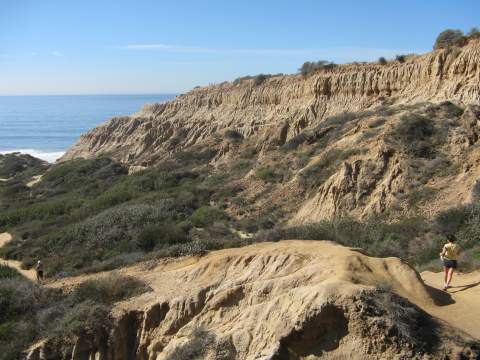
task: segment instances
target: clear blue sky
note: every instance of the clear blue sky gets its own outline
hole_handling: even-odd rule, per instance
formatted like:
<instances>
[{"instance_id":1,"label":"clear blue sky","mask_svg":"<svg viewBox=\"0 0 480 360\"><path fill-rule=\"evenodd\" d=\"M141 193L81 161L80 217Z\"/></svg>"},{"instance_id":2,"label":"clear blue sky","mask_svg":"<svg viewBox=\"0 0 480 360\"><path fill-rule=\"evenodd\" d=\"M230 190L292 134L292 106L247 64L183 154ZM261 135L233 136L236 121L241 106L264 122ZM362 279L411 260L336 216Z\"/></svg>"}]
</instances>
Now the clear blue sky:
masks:
<instances>
[{"instance_id":1,"label":"clear blue sky","mask_svg":"<svg viewBox=\"0 0 480 360\"><path fill-rule=\"evenodd\" d=\"M242 75L262 73L293 73L304 61L324 59L340 62L376 59L381 56L391 57L398 53L423 52L430 50L437 34L445 28L456 28L467 31L474 26L480 26L480 0L416 0L337 0L333 1L287 0L220 0L157 0L0 0L0 95L23 94L169 93L183 92L195 86L233 79Z\"/></svg>"}]
</instances>

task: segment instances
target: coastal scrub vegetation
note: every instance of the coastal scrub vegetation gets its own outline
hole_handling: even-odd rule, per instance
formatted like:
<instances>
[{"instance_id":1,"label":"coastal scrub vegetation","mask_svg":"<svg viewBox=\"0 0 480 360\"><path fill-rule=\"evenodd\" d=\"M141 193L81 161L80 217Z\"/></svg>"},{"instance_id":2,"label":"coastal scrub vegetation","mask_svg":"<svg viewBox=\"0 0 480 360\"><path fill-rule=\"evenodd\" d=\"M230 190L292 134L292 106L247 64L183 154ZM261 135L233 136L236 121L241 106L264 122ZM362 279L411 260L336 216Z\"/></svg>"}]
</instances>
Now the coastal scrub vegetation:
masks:
<instances>
[{"instance_id":1,"label":"coastal scrub vegetation","mask_svg":"<svg viewBox=\"0 0 480 360\"><path fill-rule=\"evenodd\" d=\"M95 280L89 280L79 285L70 293L65 293L60 290L40 286L31 282L23 277L14 274L6 276L3 268L0 272L0 347L0 360L7 360L21 358L25 356L22 352L26 350L29 344L46 337L49 337L49 346L55 348L54 353L63 353L63 349L70 347L76 336L85 335L89 332L96 335L102 334L106 335L111 327L110 309L115 302L139 295L150 290L147 286L138 280L117 275L112 275Z\"/></svg>"},{"instance_id":2,"label":"coastal scrub vegetation","mask_svg":"<svg viewBox=\"0 0 480 360\"><path fill-rule=\"evenodd\" d=\"M447 29L441 32L437 37L434 44L433 49L442 49L451 47L455 46L459 47L463 46L471 39L480 39L480 31L477 27L473 27L466 35L463 31L456 29Z\"/></svg>"},{"instance_id":3,"label":"coastal scrub vegetation","mask_svg":"<svg viewBox=\"0 0 480 360\"><path fill-rule=\"evenodd\" d=\"M465 267L474 268L479 261L477 246L475 221L480 190L475 185L472 205L445 210L432 220L414 212L436 197L436 190L428 185L429 179L458 173L458 167L445 156L449 129L457 128L464 110L450 102L438 104L401 105L393 108L386 105L368 111L343 113L327 118L315 127L303 130L261 159L260 150L235 130L227 130L222 135L239 145L238 158L215 167L210 162L218 154L213 146L174 152L170 158L130 175L126 166L106 157L72 160L49 166L41 181L31 188L15 178L0 183L0 231L11 231L15 240L0 249L0 257L20 260L26 268L32 267L37 259L44 260L47 278L110 270L143 260L174 256L201 255L210 250L246 245L255 241L276 240L289 238L330 239L346 245L361 247L377 256L400 256L421 268L434 261L447 229L465 238ZM363 158L366 150L361 143L369 141L373 131L381 131L386 145L405 158L405 171L411 172L411 191L395 195L412 210L412 215L393 221L387 212L384 217L360 220L340 218L300 227L289 227L284 224L297 204L289 203L284 207L272 202L272 193L294 180L300 193L308 197L314 194L347 162ZM368 191L368 182L375 179L377 169L367 160L363 159L366 182L359 185L360 191ZM358 146L348 148L335 145L361 127L365 128L357 138ZM22 155L11 158L9 168L26 169L13 164L17 158L23 164ZM256 192L247 191L252 182Z\"/></svg>"},{"instance_id":4,"label":"coastal scrub vegetation","mask_svg":"<svg viewBox=\"0 0 480 360\"><path fill-rule=\"evenodd\" d=\"M250 80L252 80L252 83L254 86L258 86L262 84L268 79L275 77L279 77L285 75L281 73L273 74L266 74L260 73L262 74L253 75L249 75L241 77L236 78L233 82L234 85L238 85Z\"/></svg>"},{"instance_id":5,"label":"coastal scrub vegetation","mask_svg":"<svg viewBox=\"0 0 480 360\"><path fill-rule=\"evenodd\" d=\"M300 68L298 70L301 75L305 77L309 76L309 75L321 70L325 70L334 68L337 65L333 62L332 62L324 60L318 60L320 61L315 61L311 62L311 61L304 62Z\"/></svg>"}]
</instances>

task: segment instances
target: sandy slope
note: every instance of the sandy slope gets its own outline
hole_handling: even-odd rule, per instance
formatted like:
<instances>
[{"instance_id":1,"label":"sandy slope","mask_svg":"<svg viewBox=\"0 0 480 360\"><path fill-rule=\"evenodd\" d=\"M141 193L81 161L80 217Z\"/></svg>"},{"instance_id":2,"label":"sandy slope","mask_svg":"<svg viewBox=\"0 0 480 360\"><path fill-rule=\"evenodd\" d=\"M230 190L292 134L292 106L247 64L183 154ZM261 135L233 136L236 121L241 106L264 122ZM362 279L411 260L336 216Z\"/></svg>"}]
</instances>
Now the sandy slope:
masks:
<instances>
[{"instance_id":1,"label":"sandy slope","mask_svg":"<svg viewBox=\"0 0 480 360\"><path fill-rule=\"evenodd\" d=\"M448 289L448 293L451 297L451 300L446 302L443 306L428 307L428 311L433 315L468 333L473 336L480 339L480 271L476 271L468 274L455 274L452 283L453 285L451 289ZM436 288L441 288L443 285L443 273L435 273L426 271L421 274L421 275L426 284Z\"/></svg>"},{"instance_id":2,"label":"sandy slope","mask_svg":"<svg viewBox=\"0 0 480 360\"><path fill-rule=\"evenodd\" d=\"M36 281L36 274L34 270L25 270L21 268L21 262L13 260L8 260L1 258L0 259L0 263L11 267L16 269L24 276L33 281ZM8 233L0 233L0 247L2 247L12 240L12 236Z\"/></svg>"}]
</instances>

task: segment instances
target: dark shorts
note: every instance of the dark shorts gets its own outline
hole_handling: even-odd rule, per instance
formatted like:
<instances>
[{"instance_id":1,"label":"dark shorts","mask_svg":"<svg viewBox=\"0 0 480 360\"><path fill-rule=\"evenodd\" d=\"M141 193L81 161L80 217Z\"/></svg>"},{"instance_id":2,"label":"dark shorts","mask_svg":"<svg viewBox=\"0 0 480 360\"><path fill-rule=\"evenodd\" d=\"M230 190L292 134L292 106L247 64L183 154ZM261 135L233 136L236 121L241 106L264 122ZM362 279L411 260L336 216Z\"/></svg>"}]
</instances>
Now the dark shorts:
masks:
<instances>
[{"instance_id":1,"label":"dark shorts","mask_svg":"<svg viewBox=\"0 0 480 360\"><path fill-rule=\"evenodd\" d=\"M39 278L43 278L43 271L37 271L37 274Z\"/></svg>"},{"instance_id":2,"label":"dark shorts","mask_svg":"<svg viewBox=\"0 0 480 360\"><path fill-rule=\"evenodd\" d=\"M449 268L457 269L457 262L456 260L444 259L443 258L443 263L444 267Z\"/></svg>"}]
</instances>

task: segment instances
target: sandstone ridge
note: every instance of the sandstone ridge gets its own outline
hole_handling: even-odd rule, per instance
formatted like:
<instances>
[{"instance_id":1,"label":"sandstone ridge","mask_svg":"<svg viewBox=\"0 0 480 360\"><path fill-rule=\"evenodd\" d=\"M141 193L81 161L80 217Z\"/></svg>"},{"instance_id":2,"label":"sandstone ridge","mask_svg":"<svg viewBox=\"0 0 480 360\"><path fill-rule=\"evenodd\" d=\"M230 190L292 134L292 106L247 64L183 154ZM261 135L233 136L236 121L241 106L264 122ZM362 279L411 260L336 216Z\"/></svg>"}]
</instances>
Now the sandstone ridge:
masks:
<instances>
[{"instance_id":1,"label":"sandstone ridge","mask_svg":"<svg viewBox=\"0 0 480 360\"><path fill-rule=\"evenodd\" d=\"M262 243L238 249L231 249L213 252L203 257L188 258L162 263L153 268L143 265L121 270L146 282L153 291L119 304L114 308L115 326L107 336L86 335L77 339L67 358L76 359L180 359L195 355L203 359L289 359L348 358L365 359L397 359L406 358L433 359L459 356L474 358L478 355L469 344L472 340L469 336L430 316L413 303L428 310L447 300L449 295L441 295L424 285L419 275L407 264L396 258L372 258L355 249L347 248L325 241L286 241L277 243ZM43 343L30 352L29 359L48 358L48 343ZM62 286L75 286L76 278L64 280Z\"/></svg>"},{"instance_id":2,"label":"sandstone ridge","mask_svg":"<svg viewBox=\"0 0 480 360\"><path fill-rule=\"evenodd\" d=\"M244 81L239 84L227 83L195 89L167 103L146 106L139 112L130 116L114 118L84 135L64 156L62 160L108 154L123 162L135 165L149 165L156 159L166 157L169 153L200 144L214 145L216 136L232 129L261 146L266 144L281 145L305 129L314 127L327 117L338 113L365 110L387 102L395 104L409 104L427 101L436 102L447 100L466 105L480 103L480 42L472 40L469 44L461 48L442 49L418 56L411 56L403 63L393 61L384 66L375 63L343 65L319 72L306 78L297 75L273 77L256 86L252 80Z\"/></svg>"}]
</instances>

